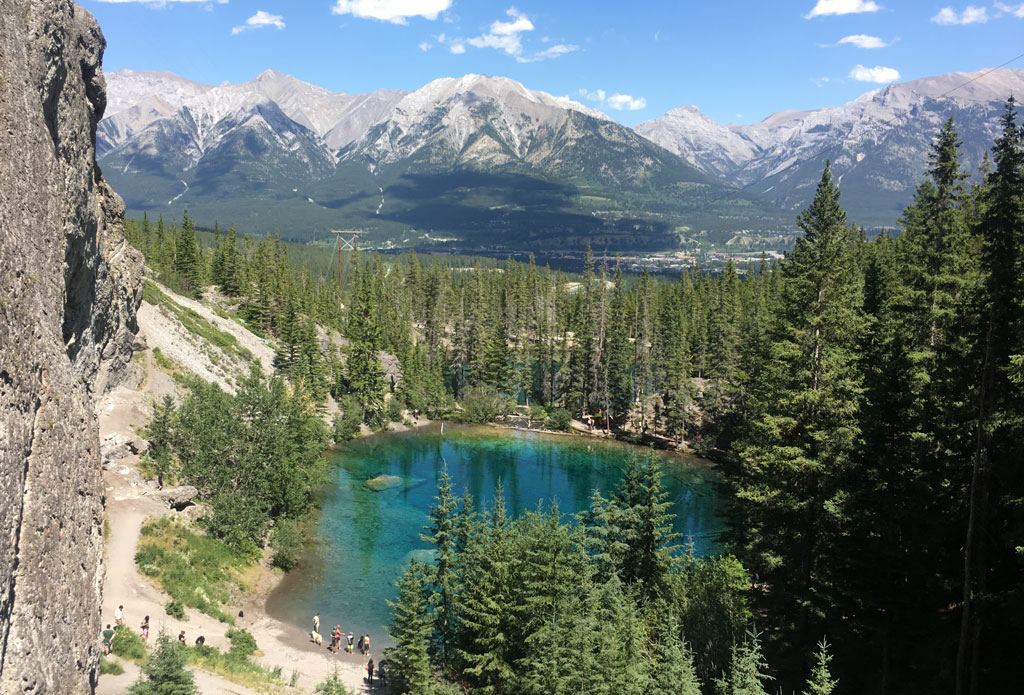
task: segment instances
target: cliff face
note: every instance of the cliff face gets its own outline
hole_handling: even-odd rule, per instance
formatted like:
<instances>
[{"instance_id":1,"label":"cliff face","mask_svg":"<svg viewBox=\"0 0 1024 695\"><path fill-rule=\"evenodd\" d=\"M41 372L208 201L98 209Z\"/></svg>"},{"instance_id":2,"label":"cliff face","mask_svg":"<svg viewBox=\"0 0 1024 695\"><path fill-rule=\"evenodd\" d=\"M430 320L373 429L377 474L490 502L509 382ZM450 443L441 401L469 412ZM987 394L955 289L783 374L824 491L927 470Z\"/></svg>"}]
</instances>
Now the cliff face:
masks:
<instances>
[{"instance_id":1,"label":"cliff face","mask_svg":"<svg viewBox=\"0 0 1024 695\"><path fill-rule=\"evenodd\" d=\"M124 242L120 219L124 205L103 180L95 163L94 136L106 102L100 63L105 42L93 17L69 1L0 0L0 693L91 693L97 668L102 546L102 481L92 396L131 377L131 344L135 331L135 311L141 299L141 256Z\"/></svg>"}]
</instances>

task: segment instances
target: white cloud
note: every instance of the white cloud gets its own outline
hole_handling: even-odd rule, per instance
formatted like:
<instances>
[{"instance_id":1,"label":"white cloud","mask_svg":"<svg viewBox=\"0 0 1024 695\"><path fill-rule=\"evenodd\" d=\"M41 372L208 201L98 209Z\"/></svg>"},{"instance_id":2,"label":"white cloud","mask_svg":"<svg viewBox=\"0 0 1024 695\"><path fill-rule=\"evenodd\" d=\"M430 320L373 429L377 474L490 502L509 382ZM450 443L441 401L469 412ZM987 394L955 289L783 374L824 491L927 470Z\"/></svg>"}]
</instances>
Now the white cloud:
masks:
<instances>
[{"instance_id":1,"label":"white cloud","mask_svg":"<svg viewBox=\"0 0 1024 695\"><path fill-rule=\"evenodd\" d=\"M812 80L816 87L821 88L830 81L830 77L825 76L824 77L814 78Z\"/></svg>"},{"instance_id":2,"label":"white cloud","mask_svg":"<svg viewBox=\"0 0 1024 695\"><path fill-rule=\"evenodd\" d=\"M341 15L350 14L358 18L368 18L400 24L406 24L409 17L420 16L432 21L437 19L438 15L448 9L451 5L452 0L337 0L332 8L332 13Z\"/></svg>"},{"instance_id":3,"label":"white cloud","mask_svg":"<svg viewBox=\"0 0 1024 695\"><path fill-rule=\"evenodd\" d=\"M986 23L989 19L986 8L971 5L967 7L962 13L958 13L951 8L947 7L942 8L936 15L931 18L932 22L942 25L962 25L978 23Z\"/></svg>"},{"instance_id":4,"label":"white cloud","mask_svg":"<svg viewBox=\"0 0 1024 695\"><path fill-rule=\"evenodd\" d=\"M866 49L874 49L887 47L889 44L880 38L868 35L860 34L857 34L844 37L838 41L838 44L850 44L859 48Z\"/></svg>"},{"instance_id":5,"label":"white cloud","mask_svg":"<svg viewBox=\"0 0 1024 695\"><path fill-rule=\"evenodd\" d=\"M465 45L460 42L455 42L450 45L449 49L452 54L459 55L464 54L466 51Z\"/></svg>"},{"instance_id":6,"label":"white cloud","mask_svg":"<svg viewBox=\"0 0 1024 695\"><path fill-rule=\"evenodd\" d=\"M425 52L430 50L433 46L429 42L425 41L424 41L419 44L419 46L420 50Z\"/></svg>"},{"instance_id":7,"label":"white cloud","mask_svg":"<svg viewBox=\"0 0 1024 695\"><path fill-rule=\"evenodd\" d=\"M268 26L273 26L280 30L285 28L285 24L281 15L273 15L259 9L256 14L246 20L245 24L233 27L231 33L235 35L251 29L259 29Z\"/></svg>"},{"instance_id":8,"label":"white cloud","mask_svg":"<svg viewBox=\"0 0 1024 695\"><path fill-rule=\"evenodd\" d=\"M889 67L877 66L870 68L858 64L849 72L849 77L855 80L866 82L871 82L884 84L894 82L900 78L899 72L895 69Z\"/></svg>"},{"instance_id":9,"label":"white cloud","mask_svg":"<svg viewBox=\"0 0 1024 695\"><path fill-rule=\"evenodd\" d=\"M626 110L633 111L642 109L646 107L647 103L645 97L634 97L628 94L617 93L610 96L602 89L591 91L581 87L577 92L584 98L616 110Z\"/></svg>"},{"instance_id":10,"label":"white cloud","mask_svg":"<svg viewBox=\"0 0 1024 695\"><path fill-rule=\"evenodd\" d=\"M1005 4L1001 2L995 2L994 6L999 14L999 16L1004 13L1009 14L1020 19L1024 19L1024 2L1014 6Z\"/></svg>"},{"instance_id":11,"label":"white cloud","mask_svg":"<svg viewBox=\"0 0 1024 695\"><path fill-rule=\"evenodd\" d=\"M854 13L877 12L882 8L872 0L817 0L816 4L805 17L809 19L820 16L854 14Z\"/></svg>"},{"instance_id":12,"label":"white cloud","mask_svg":"<svg viewBox=\"0 0 1024 695\"><path fill-rule=\"evenodd\" d=\"M517 62L526 63L555 58L578 49L577 45L563 44L557 44L542 51L530 54L524 53L522 42L522 33L535 30L535 26L529 18L512 6L506 11L506 15L510 17L511 21L495 20L490 26L488 32L479 36L465 39L470 45L479 48L492 48L500 50L513 57ZM545 42L550 40L546 37L541 41Z\"/></svg>"}]
</instances>

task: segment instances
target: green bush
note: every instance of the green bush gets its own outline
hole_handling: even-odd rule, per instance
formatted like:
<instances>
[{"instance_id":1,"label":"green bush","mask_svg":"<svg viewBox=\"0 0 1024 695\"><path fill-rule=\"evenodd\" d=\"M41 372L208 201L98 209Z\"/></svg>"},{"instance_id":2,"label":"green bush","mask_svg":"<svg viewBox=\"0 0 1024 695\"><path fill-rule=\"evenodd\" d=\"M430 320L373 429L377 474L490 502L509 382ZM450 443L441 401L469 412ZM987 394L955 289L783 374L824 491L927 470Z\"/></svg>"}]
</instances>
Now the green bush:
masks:
<instances>
[{"instance_id":1,"label":"green bush","mask_svg":"<svg viewBox=\"0 0 1024 695\"><path fill-rule=\"evenodd\" d=\"M504 415L513 411L515 404L513 400L490 385L480 385L468 388L465 392L462 403L463 409L463 417L466 421L476 423L492 422L500 415Z\"/></svg>"},{"instance_id":2,"label":"green bush","mask_svg":"<svg viewBox=\"0 0 1024 695\"><path fill-rule=\"evenodd\" d=\"M136 660L144 658L146 653L145 646L141 636L137 634L124 624L115 628L114 635L111 642L112 646L111 651L118 656L131 660Z\"/></svg>"},{"instance_id":3,"label":"green bush","mask_svg":"<svg viewBox=\"0 0 1024 695\"><path fill-rule=\"evenodd\" d=\"M403 412L405 409L405 404L401 402L398 398L392 397L388 403L387 410L388 416L391 422L401 422L403 418Z\"/></svg>"},{"instance_id":4,"label":"green bush","mask_svg":"<svg viewBox=\"0 0 1024 695\"><path fill-rule=\"evenodd\" d=\"M124 673L124 669L122 665L114 661L109 660L105 658L100 658L99 673L102 675L121 675Z\"/></svg>"},{"instance_id":5,"label":"green bush","mask_svg":"<svg viewBox=\"0 0 1024 695\"><path fill-rule=\"evenodd\" d=\"M545 423L545 427L551 430L568 430L570 426L572 418L568 410L564 408L553 408L550 412Z\"/></svg>"},{"instance_id":6,"label":"green bush","mask_svg":"<svg viewBox=\"0 0 1024 695\"><path fill-rule=\"evenodd\" d=\"M272 530L270 536L270 545L273 551L272 565L286 571L293 569L297 563L297 553L301 545L302 539L301 529L297 521L290 519L279 519Z\"/></svg>"},{"instance_id":7,"label":"green bush","mask_svg":"<svg viewBox=\"0 0 1024 695\"><path fill-rule=\"evenodd\" d=\"M168 615L182 621L187 620L187 615L182 604L176 600L170 600L165 605L165 610Z\"/></svg>"},{"instance_id":8,"label":"green bush","mask_svg":"<svg viewBox=\"0 0 1024 695\"><path fill-rule=\"evenodd\" d=\"M254 637L245 629L238 628L228 630L226 636L231 643L230 654L239 657L246 658L253 654L257 649L257 645Z\"/></svg>"},{"instance_id":9,"label":"green bush","mask_svg":"<svg viewBox=\"0 0 1024 695\"><path fill-rule=\"evenodd\" d=\"M545 420L547 417L547 412L544 407L538 404L534 404L530 406L529 415L530 419L535 420Z\"/></svg>"},{"instance_id":10,"label":"green bush","mask_svg":"<svg viewBox=\"0 0 1024 695\"><path fill-rule=\"evenodd\" d=\"M342 398L339 402L339 406L342 410L342 414L334 419L334 442L349 441L360 434L360 426L364 417L364 411L361 405L354 396L349 395Z\"/></svg>"},{"instance_id":11,"label":"green bush","mask_svg":"<svg viewBox=\"0 0 1024 695\"><path fill-rule=\"evenodd\" d=\"M189 650L174 641L164 633L158 637L155 653L142 668L142 676L128 691L129 695L194 695L197 691L192 673L185 668Z\"/></svg>"},{"instance_id":12,"label":"green bush","mask_svg":"<svg viewBox=\"0 0 1024 695\"><path fill-rule=\"evenodd\" d=\"M349 692L342 682L339 674L336 668L323 682L316 686L315 691L318 695L349 695Z\"/></svg>"}]
</instances>

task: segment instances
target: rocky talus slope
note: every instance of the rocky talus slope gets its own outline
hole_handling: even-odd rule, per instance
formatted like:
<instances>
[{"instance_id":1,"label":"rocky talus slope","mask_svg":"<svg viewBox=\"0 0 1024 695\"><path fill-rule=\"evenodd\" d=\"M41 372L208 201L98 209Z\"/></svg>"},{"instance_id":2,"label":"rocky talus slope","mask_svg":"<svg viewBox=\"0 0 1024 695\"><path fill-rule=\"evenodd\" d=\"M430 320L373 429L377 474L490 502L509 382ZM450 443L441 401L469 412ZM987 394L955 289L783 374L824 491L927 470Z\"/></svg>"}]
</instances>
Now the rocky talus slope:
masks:
<instances>
[{"instance_id":1,"label":"rocky talus slope","mask_svg":"<svg viewBox=\"0 0 1024 695\"><path fill-rule=\"evenodd\" d=\"M95 162L94 135L106 101L100 64L105 42L93 17L69 1L0 0L0 371L0 693L84 693L94 689L99 651L103 500L94 396L132 376L131 346L135 330L135 312L141 297L141 256L124 242L121 226L122 203L104 181Z\"/></svg>"}]
</instances>

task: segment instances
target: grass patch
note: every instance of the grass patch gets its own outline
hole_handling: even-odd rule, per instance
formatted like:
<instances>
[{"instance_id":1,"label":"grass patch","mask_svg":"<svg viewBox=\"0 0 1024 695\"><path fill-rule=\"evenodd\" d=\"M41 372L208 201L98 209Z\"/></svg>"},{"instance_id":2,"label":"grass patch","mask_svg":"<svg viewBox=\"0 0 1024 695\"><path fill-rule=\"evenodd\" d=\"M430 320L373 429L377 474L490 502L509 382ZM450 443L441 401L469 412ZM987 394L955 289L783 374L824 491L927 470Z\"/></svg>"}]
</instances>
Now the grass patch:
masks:
<instances>
[{"instance_id":1,"label":"grass patch","mask_svg":"<svg viewBox=\"0 0 1024 695\"><path fill-rule=\"evenodd\" d=\"M143 660L146 656L145 644L141 636L126 626L122 625L115 628L114 635L111 641L111 651L116 655L127 660L138 661Z\"/></svg>"},{"instance_id":2,"label":"grass patch","mask_svg":"<svg viewBox=\"0 0 1024 695\"><path fill-rule=\"evenodd\" d=\"M238 685L263 692L276 692L279 687L286 685L280 668L267 669L253 662L243 652L234 650L234 639L232 650L226 654L209 645L199 645L188 648L188 663L204 670L220 676Z\"/></svg>"},{"instance_id":3,"label":"grass patch","mask_svg":"<svg viewBox=\"0 0 1024 695\"><path fill-rule=\"evenodd\" d=\"M253 354L249 349L241 345L234 335L220 330L192 309L183 306L174 301L154 283L147 280L144 289L143 300L161 309L164 313L180 322L188 331L210 344L230 355L235 356L246 362L253 360Z\"/></svg>"},{"instance_id":4,"label":"grass patch","mask_svg":"<svg viewBox=\"0 0 1024 695\"><path fill-rule=\"evenodd\" d=\"M99 667L99 673L102 675L122 675L124 672L124 667L119 663L115 661L109 660L105 657L101 657Z\"/></svg>"},{"instance_id":5,"label":"grass patch","mask_svg":"<svg viewBox=\"0 0 1024 695\"><path fill-rule=\"evenodd\" d=\"M155 580L171 597L167 610L190 607L226 623L234 624L233 616L223 608L236 590L246 590L246 585L241 579L246 568L252 564L251 560L238 555L220 540L197 534L167 517L150 521L143 525L135 559L140 571Z\"/></svg>"},{"instance_id":6,"label":"grass patch","mask_svg":"<svg viewBox=\"0 0 1024 695\"><path fill-rule=\"evenodd\" d=\"M153 347L153 354L154 360L159 368L172 376L181 371L176 363L170 358L163 354L159 347Z\"/></svg>"}]
</instances>

